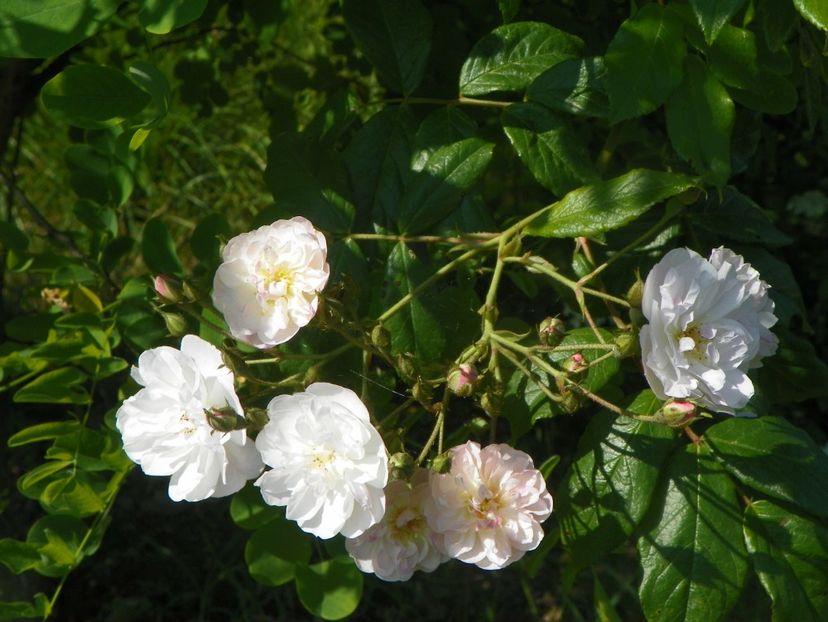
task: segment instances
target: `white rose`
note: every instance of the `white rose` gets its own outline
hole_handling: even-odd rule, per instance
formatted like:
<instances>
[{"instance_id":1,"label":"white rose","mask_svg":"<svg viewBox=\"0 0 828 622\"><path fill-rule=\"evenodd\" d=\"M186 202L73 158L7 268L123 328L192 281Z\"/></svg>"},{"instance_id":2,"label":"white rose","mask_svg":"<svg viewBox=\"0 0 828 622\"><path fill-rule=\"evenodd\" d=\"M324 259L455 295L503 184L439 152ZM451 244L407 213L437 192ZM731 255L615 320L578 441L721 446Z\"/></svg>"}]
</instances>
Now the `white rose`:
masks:
<instances>
[{"instance_id":1,"label":"white rose","mask_svg":"<svg viewBox=\"0 0 828 622\"><path fill-rule=\"evenodd\" d=\"M430 495L428 472L424 469L417 469L410 483L400 480L391 481L385 489L386 509L383 519L358 537L346 539L345 547L361 571L374 574L384 581L405 581L411 578L416 569L431 573L447 558L437 549L436 535L429 527L424 514L424 505Z\"/></svg>"},{"instance_id":2,"label":"white rose","mask_svg":"<svg viewBox=\"0 0 828 622\"><path fill-rule=\"evenodd\" d=\"M325 238L306 218L297 217L287 220L282 220L232 238L225 247L222 255L223 261L215 274L213 286L213 303L224 316L234 337L258 348L268 348L288 341L315 316L318 305L318 292L324 288L329 276L329 267L326 261L327 246Z\"/></svg>"},{"instance_id":3,"label":"white rose","mask_svg":"<svg viewBox=\"0 0 828 622\"><path fill-rule=\"evenodd\" d=\"M688 398L715 411L731 413L746 405L755 392L746 370L761 365L760 360L776 351L777 339L769 330L777 321L773 302L768 295L768 285L760 279L759 273L731 250L721 247L712 251L709 262L692 250L684 248L671 250L648 274L643 293L642 310L649 323L641 329L640 340L645 374L652 389L659 398Z\"/></svg>"},{"instance_id":4,"label":"white rose","mask_svg":"<svg viewBox=\"0 0 828 622\"><path fill-rule=\"evenodd\" d=\"M431 473L431 496L424 509L430 528L443 539L437 541L448 555L487 570L500 569L520 559L528 551L535 549L543 539L544 533L540 525L551 514L553 502L540 472L534 468L531 458L525 453L504 444L494 444L481 449L480 444L471 441L451 449L451 467L449 472L444 474Z\"/></svg>"},{"instance_id":5,"label":"white rose","mask_svg":"<svg viewBox=\"0 0 828 622\"><path fill-rule=\"evenodd\" d=\"M236 492L261 472L263 465L252 441L248 439L243 429L221 434L208 424L207 411L229 408L243 416L242 408L234 390L232 372L224 366L220 351L194 334L183 337L180 350L164 346L145 351L140 355L137 367L132 367L132 377L144 388L124 402L116 414L116 425L122 436L126 454L149 476L171 476L168 492L172 500L198 501L210 497L222 497Z\"/></svg>"},{"instance_id":6,"label":"white rose","mask_svg":"<svg viewBox=\"0 0 828 622\"><path fill-rule=\"evenodd\" d=\"M381 519L385 510L384 488L388 477L388 457L382 438L370 422L367 409L353 391L333 384L316 383L309 386L305 392L275 397L268 405L269 421L256 438L256 445L266 464L272 467L256 481L266 502L271 505L286 506L286 517L297 522L303 530L324 539L330 538L340 533L349 538L358 536Z\"/></svg>"}]
</instances>

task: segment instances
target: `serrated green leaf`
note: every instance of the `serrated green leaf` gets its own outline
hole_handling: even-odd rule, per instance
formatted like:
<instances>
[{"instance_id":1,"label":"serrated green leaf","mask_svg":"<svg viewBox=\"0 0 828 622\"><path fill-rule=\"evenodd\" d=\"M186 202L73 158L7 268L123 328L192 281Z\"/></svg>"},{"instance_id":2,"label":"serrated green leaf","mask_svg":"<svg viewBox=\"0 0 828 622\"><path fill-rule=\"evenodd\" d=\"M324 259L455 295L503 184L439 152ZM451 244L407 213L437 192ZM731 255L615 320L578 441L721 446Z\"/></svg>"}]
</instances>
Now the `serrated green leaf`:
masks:
<instances>
[{"instance_id":1,"label":"serrated green leaf","mask_svg":"<svg viewBox=\"0 0 828 622\"><path fill-rule=\"evenodd\" d=\"M680 20L658 4L648 4L622 24L609 46L604 59L606 70L605 82L610 102L612 122L616 122L652 112L665 102L672 92L681 84L683 77L683 64L686 52Z\"/></svg>"},{"instance_id":2,"label":"serrated green leaf","mask_svg":"<svg viewBox=\"0 0 828 622\"><path fill-rule=\"evenodd\" d=\"M766 500L758 500L745 509L744 534L748 551L759 579L772 601L772 622L820 622L828 618L828 592L825 588L828 571L828 529L821 524L793 513Z\"/></svg>"},{"instance_id":3,"label":"serrated green leaf","mask_svg":"<svg viewBox=\"0 0 828 622\"><path fill-rule=\"evenodd\" d=\"M207 6L207 0L144 0L138 16L141 24L148 32L158 35L167 34L172 30L193 22L201 16Z\"/></svg>"},{"instance_id":4,"label":"serrated green leaf","mask_svg":"<svg viewBox=\"0 0 828 622\"><path fill-rule=\"evenodd\" d=\"M407 106L385 108L374 116L359 130L346 150L344 157L353 190L357 214L357 222L364 226L374 223L388 231L397 220L399 210L410 168L416 124L413 114Z\"/></svg>"},{"instance_id":5,"label":"serrated green leaf","mask_svg":"<svg viewBox=\"0 0 828 622\"><path fill-rule=\"evenodd\" d=\"M119 0L88 0L82 3L75 0L4 0L0 9L0 57L35 58L45 58L59 55L96 32L115 12L119 4Z\"/></svg>"},{"instance_id":6,"label":"serrated green leaf","mask_svg":"<svg viewBox=\"0 0 828 622\"><path fill-rule=\"evenodd\" d=\"M24 386L15 393L13 400L17 403L48 403L71 404L87 404L91 398L82 385L89 379L86 374L74 367L65 367L55 370L46 372Z\"/></svg>"},{"instance_id":7,"label":"serrated green leaf","mask_svg":"<svg viewBox=\"0 0 828 622\"><path fill-rule=\"evenodd\" d=\"M245 547L245 559L250 575L257 581L266 585L279 586L293 580L297 567L307 565L311 556L311 542L309 537L297 527L294 522L283 519L277 519L266 524L256 530L248 541Z\"/></svg>"},{"instance_id":8,"label":"serrated green leaf","mask_svg":"<svg viewBox=\"0 0 828 622\"><path fill-rule=\"evenodd\" d=\"M297 132L287 132L274 137L268 150L268 159L265 174L265 181L275 200L274 209L261 212L257 220L271 222L279 218L287 218L300 215L312 221L314 225L327 231L342 233L350 231L354 218L355 210L348 197L347 173L337 152L318 144Z\"/></svg>"},{"instance_id":9,"label":"serrated green leaf","mask_svg":"<svg viewBox=\"0 0 828 622\"><path fill-rule=\"evenodd\" d=\"M413 153L411 159L411 171L421 171L426 165L431 155L445 145L474 137L477 132L477 124L464 112L458 106L444 106L428 115L421 123L416 132L413 143Z\"/></svg>"},{"instance_id":10,"label":"serrated green leaf","mask_svg":"<svg viewBox=\"0 0 828 622\"><path fill-rule=\"evenodd\" d=\"M761 417L757 419L731 418L712 426L703 436L712 453L739 481L769 496L786 501L819 516L828 517L828 455L802 430L780 417Z\"/></svg>"},{"instance_id":11,"label":"serrated green leaf","mask_svg":"<svg viewBox=\"0 0 828 622\"><path fill-rule=\"evenodd\" d=\"M521 160L539 183L560 197L572 189L597 180L599 176L590 158L585 142L572 128L569 122L540 105L531 103L519 103L511 106L502 114L503 129Z\"/></svg>"},{"instance_id":12,"label":"serrated green leaf","mask_svg":"<svg viewBox=\"0 0 828 622\"><path fill-rule=\"evenodd\" d=\"M683 175L643 169L634 169L619 177L573 190L531 222L525 231L530 235L561 238L581 236L594 236L622 226L644 213L657 203L691 188L695 185L691 179Z\"/></svg>"},{"instance_id":13,"label":"serrated green leaf","mask_svg":"<svg viewBox=\"0 0 828 622\"><path fill-rule=\"evenodd\" d=\"M77 127L95 129L115 125L127 118L137 114L151 101L150 96L131 81L119 70L109 67L85 64L70 66L47 83L41 91L41 98L47 111L56 118Z\"/></svg>"},{"instance_id":14,"label":"serrated green leaf","mask_svg":"<svg viewBox=\"0 0 828 622\"><path fill-rule=\"evenodd\" d=\"M538 76L529 86L526 95L528 101L539 103L551 109L581 116L605 118L609 117L609 101L604 85L606 70L602 56L589 58L565 60Z\"/></svg>"},{"instance_id":15,"label":"serrated green leaf","mask_svg":"<svg viewBox=\"0 0 828 622\"><path fill-rule=\"evenodd\" d=\"M442 354L446 343L445 329L441 317L435 313L426 296L416 296L408 305L389 319L385 324L391 335L392 352L396 354L408 352L413 353L422 360L434 360ZM392 304L409 293L430 273L408 246L400 242L393 249L388 259L386 273L389 283L387 295L387 304Z\"/></svg>"},{"instance_id":16,"label":"serrated green leaf","mask_svg":"<svg viewBox=\"0 0 828 622\"><path fill-rule=\"evenodd\" d=\"M724 620L740 596L747 574L747 554L742 537L741 512L732 480L704 446L690 444L674 455L667 464L664 489L654 496L651 521L638 540L638 548L643 575L638 597L648 621L681 620L692 622L713 622Z\"/></svg>"},{"instance_id":17,"label":"serrated green leaf","mask_svg":"<svg viewBox=\"0 0 828 622\"><path fill-rule=\"evenodd\" d=\"M494 145L478 138L469 138L440 148L433 152L421 170L414 175L408 185L400 207L399 220L399 228L402 233L415 234L425 232L459 207L462 198L482 176L492 157Z\"/></svg>"},{"instance_id":18,"label":"serrated green leaf","mask_svg":"<svg viewBox=\"0 0 828 622\"><path fill-rule=\"evenodd\" d=\"M566 476L565 493L559 496L557 509L563 540L576 569L586 567L624 542L643 518L649 506L662 466L675 445L675 432L666 426L602 412L593 417L579 442L577 457ZM652 415L662 404L650 391L644 391L628 407L628 411L643 415Z\"/></svg>"},{"instance_id":19,"label":"serrated green leaf","mask_svg":"<svg viewBox=\"0 0 828 622\"><path fill-rule=\"evenodd\" d=\"M746 0L689 0L699 25L703 32L707 43L710 44L716 39L721 30L727 23L741 8Z\"/></svg>"},{"instance_id":20,"label":"serrated green leaf","mask_svg":"<svg viewBox=\"0 0 828 622\"><path fill-rule=\"evenodd\" d=\"M431 16L419 0L343 0L342 7L345 22L353 38L364 55L373 64L380 76L392 89L405 95L411 94L421 82L431 47Z\"/></svg>"},{"instance_id":21,"label":"serrated green leaf","mask_svg":"<svg viewBox=\"0 0 828 622\"><path fill-rule=\"evenodd\" d=\"M299 598L304 607L314 615L326 620L339 620L351 614L359 604L362 594L364 581L363 576L350 559L334 559L296 568L296 587Z\"/></svg>"},{"instance_id":22,"label":"serrated green leaf","mask_svg":"<svg viewBox=\"0 0 828 622\"><path fill-rule=\"evenodd\" d=\"M666 112L668 133L673 147L682 158L691 162L697 172L718 186L724 185L730 175L730 140L734 122L734 105L727 91L697 56L688 56L685 62L685 73L683 82L667 101Z\"/></svg>"},{"instance_id":23,"label":"serrated green leaf","mask_svg":"<svg viewBox=\"0 0 828 622\"><path fill-rule=\"evenodd\" d=\"M718 236L741 242L755 243L770 247L784 246L791 243L792 239L776 227L762 209L749 197L741 193L732 186L727 186L720 197L712 193L699 205L694 207L690 214L693 224ZM771 292L773 298L775 292Z\"/></svg>"},{"instance_id":24,"label":"serrated green leaf","mask_svg":"<svg viewBox=\"0 0 828 622\"><path fill-rule=\"evenodd\" d=\"M801 16L810 22L815 26L825 31L828 31L828 5L822 0L794 0L794 5Z\"/></svg>"},{"instance_id":25,"label":"serrated green leaf","mask_svg":"<svg viewBox=\"0 0 828 622\"><path fill-rule=\"evenodd\" d=\"M9 447L15 447L24 445L30 443L53 439L66 434L77 432L80 427L79 421L53 421L28 427L14 434L8 439L7 443Z\"/></svg>"},{"instance_id":26,"label":"serrated green leaf","mask_svg":"<svg viewBox=\"0 0 828 622\"><path fill-rule=\"evenodd\" d=\"M575 36L540 22L517 22L497 28L475 44L461 69L459 81L460 94L467 96L482 95L496 91L522 91L540 74L563 60L578 57L583 47L583 42Z\"/></svg>"}]
</instances>

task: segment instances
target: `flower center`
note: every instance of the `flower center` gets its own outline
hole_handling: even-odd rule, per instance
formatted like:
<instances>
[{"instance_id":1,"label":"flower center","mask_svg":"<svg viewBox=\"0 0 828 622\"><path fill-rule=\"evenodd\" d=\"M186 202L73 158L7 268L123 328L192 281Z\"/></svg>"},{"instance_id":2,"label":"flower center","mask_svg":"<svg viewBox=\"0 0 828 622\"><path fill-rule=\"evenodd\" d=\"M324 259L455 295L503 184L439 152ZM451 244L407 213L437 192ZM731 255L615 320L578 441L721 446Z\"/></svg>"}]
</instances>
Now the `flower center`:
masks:
<instances>
[{"instance_id":1,"label":"flower center","mask_svg":"<svg viewBox=\"0 0 828 622\"><path fill-rule=\"evenodd\" d=\"M471 512L477 520L477 529L488 529L500 527L502 524L502 518L497 514L503 505L498 494L492 492L486 487L481 485L476 495L470 499Z\"/></svg>"},{"instance_id":2,"label":"flower center","mask_svg":"<svg viewBox=\"0 0 828 622\"><path fill-rule=\"evenodd\" d=\"M182 423L182 427L179 432L188 438L195 432L197 428L197 424L193 420L186 412L181 414L179 421Z\"/></svg>"},{"instance_id":3,"label":"flower center","mask_svg":"<svg viewBox=\"0 0 828 622\"><path fill-rule=\"evenodd\" d=\"M423 515L408 507L402 506L391 511L390 520L388 521L389 529L393 537L399 541L407 541L416 537L423 529L425 525L425 520Z\"/></svg>"},{"instance_id":4,"label":"flower center","mask_svg":"<svg viewBox=\"0 0 828 622\"><path fill-rule=\"evenodd\" d=\"M701 333L700 326L696 323L692 323L683 331L679 332L676 336L679 346L679 350L685 354L688 358L698 361L702 361L706 358L705 351L705 345L712 340L704 337Z\"/></svg>"},{"instance_id":5,"label":"flower center","mask_svg":"<svg viewBox=\"0 0 828 622\"><path fill-rule=\"evenodd\" d=\"M326 449L318 450L312 454L311 461L311 465L314 469L328 471L330 466L334 463L337 457L336 453L332 450Z\"/></svg>"},{"instance_id":6,"label":"flower center","mask_svg":"<svg viewBox=\"0 0 828 622\"><path fill-rule=\"evenodd\" d=\"M259 296L269 303L274 304L278 299L285 298L289 298L293 296L296 283L296 273L291 267L283 264L274 266L274 263L260 262L256 271L256 275L258 279L258 288Z\"/></svg>"}]
</instances>

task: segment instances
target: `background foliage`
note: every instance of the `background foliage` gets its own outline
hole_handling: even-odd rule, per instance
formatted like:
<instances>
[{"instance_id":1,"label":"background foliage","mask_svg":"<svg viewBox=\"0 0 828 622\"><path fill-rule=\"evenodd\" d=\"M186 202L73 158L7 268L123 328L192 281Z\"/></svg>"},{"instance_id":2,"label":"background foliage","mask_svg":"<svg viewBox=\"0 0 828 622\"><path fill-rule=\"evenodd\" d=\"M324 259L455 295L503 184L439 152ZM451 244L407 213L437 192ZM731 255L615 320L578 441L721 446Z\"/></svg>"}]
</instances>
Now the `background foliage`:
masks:
<instances>
[{"instance_id":1,"label":"background foliage","mask_svg":"<svg viewBox=\"0 0 828 622\"><path fill-rule=\"evenodd\" d=\"M821 448L828 436L828 318L828 154L828 17L823 0L627 1L415 0L174 0L5 0L0 7L0 230L4 340L0 352L4 481L0 482L0 617L99 620L338 619L498 619L505 617L590 620L820 620L828 617L828 458ZM188 332L223 345L248 407L321 378L355 388L367 402L392 451L425 449L436 415L445 417L445 448L470 438L512 443L531 453L546 476L557 506L541 548L505 572L485 573L455 562L400 586L361 576L336 540L322 544L304 535L248 488L228 500L173 505L166 496L166 482L133 472L112 422L119 403L137 388L126 373L140 352ZM654 420L617 415L608 405L646 418L661 407L645 386L635 351L637 314L625 294L669 248L685 244L704 254L722 243L744 255L773 287L781 349L753 376L759 392L748 407L759 419L712 417L682 433ZM207 296L223 239L276 219L302 214L328 236L333 277L318 321L276 352L254 353L229 339ZM470 359L486 372L475 396L452 399L442 388L452 364ZM185 282L176 301L158 299L149 276L161 273ZM548 315L562 319L566 333L557 345L534 329ZM573 352L582 352L589 367L577 373L566 366Z\"/></svg>"}]
</instances>

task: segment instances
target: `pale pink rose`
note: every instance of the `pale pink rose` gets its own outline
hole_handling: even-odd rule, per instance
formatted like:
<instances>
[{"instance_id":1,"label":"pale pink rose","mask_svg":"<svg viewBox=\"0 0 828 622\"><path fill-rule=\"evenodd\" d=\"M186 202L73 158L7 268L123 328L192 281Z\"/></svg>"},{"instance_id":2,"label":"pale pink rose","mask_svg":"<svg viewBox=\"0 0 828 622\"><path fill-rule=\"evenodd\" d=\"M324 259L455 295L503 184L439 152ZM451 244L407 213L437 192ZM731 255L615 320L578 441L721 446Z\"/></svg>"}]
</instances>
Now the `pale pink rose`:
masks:
<instances>
[{"instance_id":1,"label":"pale pink rose","mask_svg":"<svg viewBox=\"0 0 828 622\"><path fill-rule=\"evenodd\" d=\"M361 571L373 574L384 581L406 581L418 570L432 573L446 558L438 549L435 543L435 534L430 530L424 514L424 504L430 496L428 473L425 469L418 469L410 482L399 480L392 481L385 487L386 509L383 519L356 538L346 539L346 549Z\"/></svg>"},{"instance_id":2,"label":"pale pink rose","mask_svg":"<svg viewBox=\"0 0 828 622\"><path fill-rule=\"evenodd\" d=\"M442 547L447 555L485 569L500 569L518 560L528 551L536 549L545 535L540 525L551 514L553 502L540 472L534 468L532 459L525 453L503 444L494 444L481 449L480 444L470 441L451 450L452 465L449 472L444 474L430 473L431 497L426 505L425 512L430 527L442 537Z\"/></svg>"},{"instance_id":3,"label":"pale pink rose","mask_svg":"<svg viewBox=\"0 0 828 622\"><path fill-rule=\"evenodd\" d=\"M318 307L318 294L326 285L329 275L329 266L326 261L327 248L324 236L305 218L295 217L288 220L281 220L235 237L228 242L222 254L223 262L216 272L213 285L213 304L223 314L233 336L257 348L269 348L289 340L314 317Z\"/></svg>"}]
</instances>

